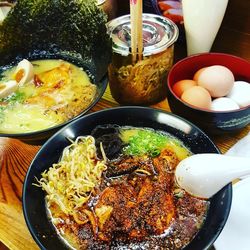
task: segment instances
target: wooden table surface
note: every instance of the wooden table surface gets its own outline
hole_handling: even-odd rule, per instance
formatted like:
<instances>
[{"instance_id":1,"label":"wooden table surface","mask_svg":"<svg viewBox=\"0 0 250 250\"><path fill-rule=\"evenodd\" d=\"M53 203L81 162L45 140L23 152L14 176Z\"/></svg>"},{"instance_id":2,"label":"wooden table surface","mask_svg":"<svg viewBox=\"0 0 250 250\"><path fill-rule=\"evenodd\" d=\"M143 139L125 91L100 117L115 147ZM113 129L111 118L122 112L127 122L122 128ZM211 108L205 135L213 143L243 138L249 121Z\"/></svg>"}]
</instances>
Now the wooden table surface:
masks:
<instances>
[{"instance_id":1,"label":"wooden table surface","mask_svg":"<svg viewBox=\"0 0 250 250\"><path fill-rule=\"evenodd\" d=\"M19 250L38 249L29 232L25 223L22 211L22 205L21 201L23 181L28 167L33 158L41 146L28 145L16 139L4 138L0 138L0 162L1 166L0 173L0 240L9 248L15 250ZM245 136L250 131L250 126L249 126L237 133L214 137L211 137L223 153L225 152L241 138ZM92 112L106 108L113 107L118 105L111 97L109 89L108 88L103 97L91 111ZM153 106L157 108L170 111L166 100Z\"/></svg>"},{"instance_id":2,"label":"wooden table surface","mask_svg":"<svg viewBox=\"0 0 250 250\"><path fill-rule=\"evenodd\" d=\"M15 139L5 138L0 138L0 243L0 249L25 250L34 249L38 249L28 230L23 217L21 197L22 197L22 187L26 172L30 163L40 147L40 145L36 146L27 144ZM250 36L249 25L247 26L249 19L249 11L250 1L239 1L233 0L229 2L229 13L234 10L239 14L239 8L241 8L245 20L238 20L235 24L233 17L226 15L225 20L213 46L213 51L225 52L240 56L250 61ZM240 139L246 135L250 129L250 125L239 132L221 136L211 137L216 144L220 149L224 153ZM108 88L103 97L90 112L92 112L110 107L119 106L113 99ZM176 49L176 61L185 55L185 44L177 44ZM167 100L152 106L163 110L170 111ZM231 19L234 24L229 23ZM242 28L247 27L246 30Z\"/></svg>"}]
</instances>

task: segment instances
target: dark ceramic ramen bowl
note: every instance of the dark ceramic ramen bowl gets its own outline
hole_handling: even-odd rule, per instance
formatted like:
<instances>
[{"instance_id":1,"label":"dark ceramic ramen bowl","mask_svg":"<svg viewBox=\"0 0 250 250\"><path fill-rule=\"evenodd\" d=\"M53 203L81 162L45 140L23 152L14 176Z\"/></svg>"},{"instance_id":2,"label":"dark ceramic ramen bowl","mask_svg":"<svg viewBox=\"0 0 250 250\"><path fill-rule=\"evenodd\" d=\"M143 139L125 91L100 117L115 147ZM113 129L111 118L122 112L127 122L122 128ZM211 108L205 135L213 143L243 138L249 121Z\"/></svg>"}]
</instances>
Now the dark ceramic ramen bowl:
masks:
<instances>
[{"instance_id":1,"label":"dark ceramic ramen bowl","mask_svg":"<svg viewBox=\"0 0 250 250\"><path fill-rule=\"evenodd\" d=\"M184 102L176 96L172 89L173 85L180 80L187 79L192 79L196 71L204 67L215 65L221 65L226 67L231 70L234 75L236 81L245 81L250 83L250 63L242 58L227 54L219 53L203 53L184 58L184 59L176 63L170 71L168 77L168 100L170 108L172 112L187 119L204 130L209 134L222 134L236 131L245 127L250 124L250 105L233 111L212 111L199 109Z\"/></svg>"},{"instance_id":2,"label":"dark ceramic ramen bowl","mask_svg":"<svg viewBox=\"0 0 250 250\"><path fill-rule=\"evenodd\" d=\"M61 59L69 62L77 66L82 68L87 73L90 78L91 82L96 85L97 89L97 93L91 103L76 116L62 123L52 127L45 129L32 132L24 133L0 133L0 137L7 137L16 138L32 144L40 144L42 143L58 130L70 122L86 114L100 99L104 93L106 89L108 81L107 74L97 73L96 67L93 61L84 61L80 55L65 51L63 52L54 52L52 53L44 51L35 51L26 56L25 58L32 61L36 60L51 59ZM2 71L18 64L23 58L18 56L17 58L7 65L0 67L0 76Z\"/></svg>"},{"instance_id":3,"label":"dark ceramic ramen bowl","mask_svg":"<svg viewBox=\"0 0 250 250\"><path fill-rule=\"evenodd\" d=\"M33 185L35 181L35 177L40 178L42 172L58 161L64 148L69 145L68 137L74 140L78 135L89 135L94 128L99 125L112 124L123 126L146 127L167 132L182 141L186 147L190 149L193 153L220 153L218 149L205 133L194 125L184 119L172 114L151 108L137 107L118 107L93 113L80 118L70 123L59 131L44 144L34 159L30 166L26 176L23 188L23 210L26 222L31 234L38 245L42 249L67 249L67 247L59 237L56 232L46 214L45 199L45 192L40 188ZM210 206L207 216L203 225L193 240L183 249L188 250L197 250L206 249L213 244L223 228L227 220L231 206L232 192L232 186L230 183L210 199Z\"/></svg>"}]
</instances>

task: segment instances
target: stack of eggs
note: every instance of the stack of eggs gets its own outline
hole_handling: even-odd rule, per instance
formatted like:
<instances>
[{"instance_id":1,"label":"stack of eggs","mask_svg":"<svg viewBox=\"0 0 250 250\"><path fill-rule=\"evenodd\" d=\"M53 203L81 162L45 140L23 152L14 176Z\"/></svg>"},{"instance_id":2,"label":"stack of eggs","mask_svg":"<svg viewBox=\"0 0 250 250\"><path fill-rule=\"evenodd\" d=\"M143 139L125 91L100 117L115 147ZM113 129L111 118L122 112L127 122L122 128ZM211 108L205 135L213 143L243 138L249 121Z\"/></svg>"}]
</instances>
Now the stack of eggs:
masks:
<instances>
[{"instance_id":1,"label":"stack of eggs","mask_svg":"<svg viewBox=\"0 0 250 250\"><path fill-rule=\"evenodd\" d=\"M194 74L193 79L187 79L181 80L177 82L173 85L173 90L175 94L185 102L196 107L201 109L205 109L213 111L227 111L236 110L250 105L250 83L243 81L235 81L234 75L227 67L219 65L212 65L214 66L205 67L200 69Z\"/></svg>"}]
</instances>

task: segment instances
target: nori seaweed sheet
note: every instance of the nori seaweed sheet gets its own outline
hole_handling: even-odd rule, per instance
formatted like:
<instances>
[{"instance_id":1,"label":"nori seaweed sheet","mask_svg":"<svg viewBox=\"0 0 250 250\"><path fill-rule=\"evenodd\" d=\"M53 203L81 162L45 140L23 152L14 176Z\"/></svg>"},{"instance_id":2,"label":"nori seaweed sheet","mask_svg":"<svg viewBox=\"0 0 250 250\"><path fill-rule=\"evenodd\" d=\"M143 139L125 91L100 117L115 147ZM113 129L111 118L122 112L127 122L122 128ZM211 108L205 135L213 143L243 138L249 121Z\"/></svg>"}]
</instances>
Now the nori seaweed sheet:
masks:
<instances>
[{"instance_id":1,"label":"nori seaweed sheet","mask_svg":"<svg viewBox=\"0 0 250 250\"><path fill-rule=\"evenodd\" d=\"M65 59L69 58L79 60L84 60L89 66L92 72L99 80L107 71L107 67L111 58L112 47L111 40L106 29L107 16L101 9L96 6L95 0L18 0L0 26L0 67L9 64L14 63L23 58L60 58Z\"/></svg>"}]
</instances>

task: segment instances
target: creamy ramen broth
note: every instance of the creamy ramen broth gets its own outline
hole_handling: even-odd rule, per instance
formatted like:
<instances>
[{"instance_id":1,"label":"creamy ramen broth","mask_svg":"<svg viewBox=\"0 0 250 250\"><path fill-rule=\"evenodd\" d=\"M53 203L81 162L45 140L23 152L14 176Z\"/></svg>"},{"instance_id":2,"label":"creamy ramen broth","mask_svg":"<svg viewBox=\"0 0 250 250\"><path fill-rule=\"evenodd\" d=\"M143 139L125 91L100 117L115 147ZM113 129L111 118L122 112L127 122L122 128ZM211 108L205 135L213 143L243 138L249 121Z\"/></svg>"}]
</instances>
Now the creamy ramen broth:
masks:
<instances>
[{"instance_id":1,"label":"creamy ramen broth","mask_svg":"<svg viewBox=\"0 0 250 250\"><path fill-rule=\"evenodd\" d=\"M62 123L72 118L77 115L91 104L96 94L96 85L92 84L87 74L80 68L72 64L62 60L51 60L40 60L32 62L34 72L34 76L31 81L30 81L18 86L17 90L6 97L0 99L0 133L16 133L31 132L49 128ZM0 83L2 83L15 78L16 67L14 67L2 72L2 79L0 75Z\"/></svg>"},{"instance_id":2,"label":"creamy ramen broth","mask_svg":"<svg viewBox=\"0 0 250 250\"><path fill-rule=\"evenodd\" d=\"M81 249L181 249L187 245L197 233L204 222L209 204L209 201L193 197L187 193L177 185L174 176L175 169L179 161L189 156L191 152L177 139L166 133L146 128L124 127L109 125L98 127L92 131L91 136L78 137L71 145L64 149L59 163L55 164L42 174L39 184L46 192L46 199L48 214L58 233L72 248Z\"/></svg>"}]
</instances>

